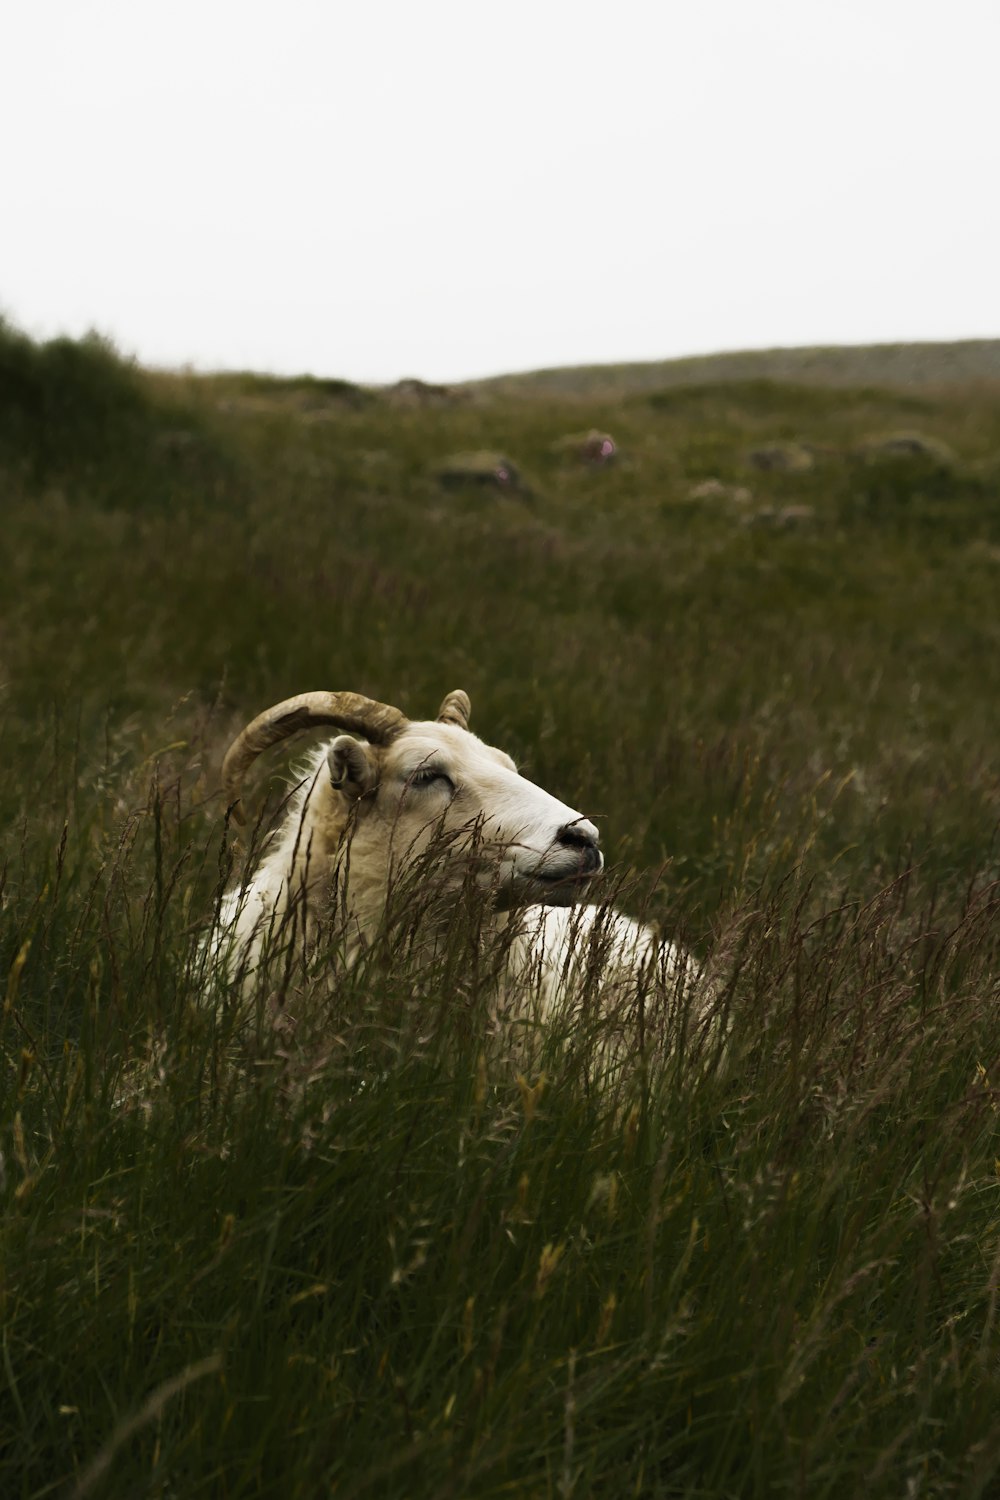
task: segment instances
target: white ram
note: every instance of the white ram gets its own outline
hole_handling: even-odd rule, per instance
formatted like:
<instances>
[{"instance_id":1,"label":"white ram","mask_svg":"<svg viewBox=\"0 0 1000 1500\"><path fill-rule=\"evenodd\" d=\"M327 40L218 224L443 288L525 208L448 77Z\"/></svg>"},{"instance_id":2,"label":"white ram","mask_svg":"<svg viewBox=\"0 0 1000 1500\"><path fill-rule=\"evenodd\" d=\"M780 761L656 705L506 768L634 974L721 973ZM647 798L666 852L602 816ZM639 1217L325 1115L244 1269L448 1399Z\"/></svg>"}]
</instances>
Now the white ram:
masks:
<instances>
[{"instance_id":1,"label":"white ram","mask_svg":"<svg viewBox=\"0 0 1000 1500\"><path fill-rule=\"evenodd\" d=\"M309 955L336 938L341 962L350 967L377 936L392 892L416 872L418 896L426 869L434 867L436 896L471 883L483 893L503 955L499 1008L510 1016L544 1021L566 1002L578 1010L585 993L629 1025L642 1025L649 990L678 997L700 991L699 1013L708 987L699 985L699 968L687 954L619 912L579 902L604 866L595 824L519 774L509 755L482 742L469 730L470 700L461 690L447 694L435 721L410 721L397 709L349 692L311 692L286 700L258 716L239 735L224 758L223 781L227 805L240 823L243 778L261 752L303 730L329 725L343 731L313 751L252 879L225 897L211 948L231 977L251 978L266 953Z\"/></svg>"}]
</instances>

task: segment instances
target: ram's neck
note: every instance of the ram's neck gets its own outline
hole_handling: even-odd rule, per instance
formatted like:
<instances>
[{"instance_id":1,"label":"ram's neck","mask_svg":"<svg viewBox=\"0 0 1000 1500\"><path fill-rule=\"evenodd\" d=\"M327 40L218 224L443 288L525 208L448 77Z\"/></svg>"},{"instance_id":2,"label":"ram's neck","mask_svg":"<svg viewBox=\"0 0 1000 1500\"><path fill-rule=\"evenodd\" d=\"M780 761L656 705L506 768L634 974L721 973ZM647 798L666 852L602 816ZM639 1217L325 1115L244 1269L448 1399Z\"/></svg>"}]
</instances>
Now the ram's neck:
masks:
<instances>
[{"instance_id":1,"label":"ram's neck","mask_svg":"<svg viewBox=\"0 0 1000 1500\"><path fill-rule=\"evenodd\" d=\"M341 874L348 820L343 801L332 790L323 772L321 756L306 767L304 778L291 799L282 825L270 842L249 887L240 926L255 946L285 938L311 946L325 932L332 932L339 911L344 912Z\"/></svg>"},{"instance_id":2,"label":"ram's neck","mask_svg":"<svg viewBox=\"0 0 1000 1500\"><path fill-rule=\"evenodd\" d=\"M437 868L421 865L396 867L390 859L387 869L383 850L378 862L369 867L348 839L341 849L338 868L339 883L351 946L349 962L362 950L388 939L387 955L405 950L408 961L428 961L445 946L466 941L463 932L475 936L477 950L490 952L507 927L512 913L493 907L485 892L476 900L472 891L463 891L466 878L461 870L450 868L447 862Z\"/></svg>"}]
</instances>

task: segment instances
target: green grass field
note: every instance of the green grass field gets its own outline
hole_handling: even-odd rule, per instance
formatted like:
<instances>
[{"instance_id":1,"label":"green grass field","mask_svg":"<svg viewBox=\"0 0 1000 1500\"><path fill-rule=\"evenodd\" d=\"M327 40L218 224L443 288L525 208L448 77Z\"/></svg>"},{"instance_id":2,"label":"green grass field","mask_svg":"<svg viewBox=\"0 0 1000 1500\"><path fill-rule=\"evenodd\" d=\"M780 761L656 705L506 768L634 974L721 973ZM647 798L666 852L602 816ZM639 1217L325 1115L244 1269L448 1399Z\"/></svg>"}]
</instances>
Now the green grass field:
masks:
<instances>
[{"instance_id":1,"label":"green grass field","mask_svg":"<svg viewBox=\"0 0 1000 1500\"><path fill-rule=\"evenodd\" d=\"M0 1492L6 1497L537 1497L992 1496L1000 1489L1000 382L816 385L696 369L694 383L474 387L421 407L335 381L152 375L95 340L39 346L0 328L0 470L6 580L0 603L0 988L1 992ZM545 787L600 822L616 900L724 965L732 1035L724 1067L676 1053L644 1063L613 1098L590 1088L585 1041L551 1037L543 1077L518 1078L488 1028L489 985L469 960L475 912L430 965L404 961L391 932L363 969L318 987L281 974L247 1003L208 983L198 940L242 857L220 804L219 765L229 740L261 707L308 688L353 689L425 717L458 685L473 697L473 726ZM435 472L450 453L503 451L525 475L525 490L439 484ZM557 440L593 426L613 433L620 456L605 470L575 465Z\"/></svg>"}]
</instances>

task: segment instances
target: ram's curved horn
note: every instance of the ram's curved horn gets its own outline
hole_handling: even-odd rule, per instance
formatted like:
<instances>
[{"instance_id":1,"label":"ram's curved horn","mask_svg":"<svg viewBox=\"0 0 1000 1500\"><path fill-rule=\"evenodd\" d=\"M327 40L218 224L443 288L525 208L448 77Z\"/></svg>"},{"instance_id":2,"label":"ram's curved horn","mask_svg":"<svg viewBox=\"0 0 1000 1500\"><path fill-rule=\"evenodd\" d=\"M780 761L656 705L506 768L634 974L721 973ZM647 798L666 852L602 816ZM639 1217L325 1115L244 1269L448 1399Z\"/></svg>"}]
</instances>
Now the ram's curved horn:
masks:
<instances>
[{"instance_id":1,"label":"ram's curved horn","mask_svg":"<svg viewBox=\"0 0 1000 1500\"><path fill-rule=\"evenodd\" d=\"M437 722L453 724L468 731L471 712L471 703L467 694L462 690L454 690L446 695L442 703L437 716Z\"/></svg>"},{"instance_id":2,"label":"ram's curved horn","mask_svg":"<svg viewBox=\"0 0 1000 1500\"><path fill-rule=\"evenodd\" d=\"M324 725L332 725L358 735L377 745L388 745L410 722L398 709L350 692L314 691L291 697L261 713L245 727L227 751L222 768L223 788L227 807L232 808L235 819L242 823L245 819L239 807L244 777L252 762L269 747L303 730Z\"/></svg>"}]
</instances>

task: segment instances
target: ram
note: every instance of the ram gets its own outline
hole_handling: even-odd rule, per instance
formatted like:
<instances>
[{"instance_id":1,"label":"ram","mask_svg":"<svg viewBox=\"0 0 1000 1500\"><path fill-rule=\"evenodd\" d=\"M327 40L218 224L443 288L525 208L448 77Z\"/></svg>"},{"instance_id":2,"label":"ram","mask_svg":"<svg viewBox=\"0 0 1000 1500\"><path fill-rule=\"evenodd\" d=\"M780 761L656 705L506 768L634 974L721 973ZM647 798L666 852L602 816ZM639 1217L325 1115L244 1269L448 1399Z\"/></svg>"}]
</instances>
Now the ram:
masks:
<instances>
[{"instance_id":1,"label":"ram","mask_svg":"<svg viewBox=\"0 0 1000 1500\"><path fill-rule=\"evenodd\" d=\"M543 1022L565 1004L578 1008L593 996L627 1030L634 1020L641 1032L649 992L677 999L703 989L697 964L686 953L622 914L601 905L580 904L604 866L597 829L591 821L518 773L509 755L482 742L469 730L470 698L461 690L447 694L434 721L412 721L395 708L349 692L310 692L284 701L256 717L234 741L223 762L226 805L241 823L244 778L260 754L300 732L323 726L341 731L310 752L281 819L252 878L225 896L212 941L212 953L228 975L249 981L269 954L315 958L328 954L349 968L373 942L384 925L391 892L405 890L407 900L442 911L441 898L473 886L488 917L481 939L497 938L502 960L497 1006L502 1014Z\"/></svg>"}]
</instances>

